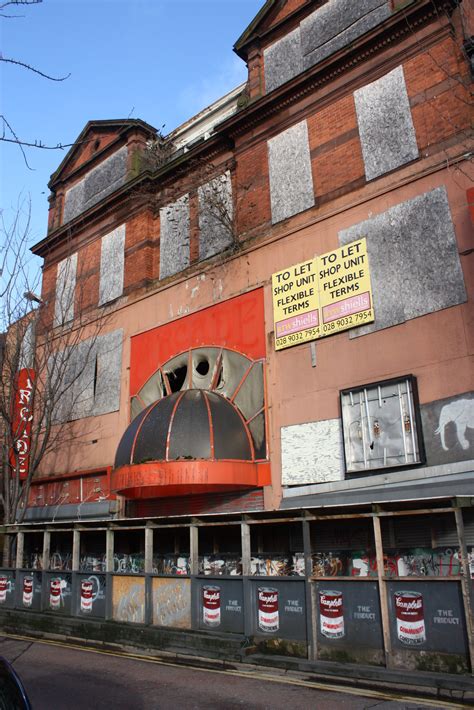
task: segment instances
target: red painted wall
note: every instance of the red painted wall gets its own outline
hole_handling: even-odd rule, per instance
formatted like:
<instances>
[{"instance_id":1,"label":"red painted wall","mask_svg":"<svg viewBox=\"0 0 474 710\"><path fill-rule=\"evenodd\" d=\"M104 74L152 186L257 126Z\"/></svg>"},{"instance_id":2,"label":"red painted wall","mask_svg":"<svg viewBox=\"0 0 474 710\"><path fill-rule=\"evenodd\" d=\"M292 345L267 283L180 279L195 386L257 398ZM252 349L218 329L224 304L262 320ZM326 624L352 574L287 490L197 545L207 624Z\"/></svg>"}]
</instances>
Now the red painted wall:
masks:
<instances>
[{"instance_id":1,"label":"red painted wall","mask_svg":"<svg viewBox=\"0 0 474 710\"><path fill-rule=\"evenodd\" d=\"M215 345L239 351L254 360L265 357L265 338L263 289L257 289L250 292L138 335L131 338L130 377L130 394L134 395L157 369L170 358L190 348Z\"/></svg>"}]
</instances>

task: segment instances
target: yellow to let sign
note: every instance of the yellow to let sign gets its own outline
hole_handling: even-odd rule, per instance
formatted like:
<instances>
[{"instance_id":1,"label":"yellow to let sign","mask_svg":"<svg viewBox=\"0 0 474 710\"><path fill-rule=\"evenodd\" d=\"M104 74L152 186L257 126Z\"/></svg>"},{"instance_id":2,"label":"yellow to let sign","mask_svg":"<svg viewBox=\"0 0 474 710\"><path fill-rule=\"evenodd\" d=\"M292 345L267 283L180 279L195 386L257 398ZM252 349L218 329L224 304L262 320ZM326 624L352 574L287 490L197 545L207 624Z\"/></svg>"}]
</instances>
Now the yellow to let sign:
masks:
<instances>
[{"instance_id":1,"label":"yellow to let sign","mask_svg":"<svg viewBox=\"0 0 474 710\"><path fill-rule=\"evenodd\" d=\"M275 348L279 350L298 344L330 335L373 321L374 315L366 239L364 238L312 259L296 265L272 275L272 289L274 312Z\"/></svg>"}]
</instances>

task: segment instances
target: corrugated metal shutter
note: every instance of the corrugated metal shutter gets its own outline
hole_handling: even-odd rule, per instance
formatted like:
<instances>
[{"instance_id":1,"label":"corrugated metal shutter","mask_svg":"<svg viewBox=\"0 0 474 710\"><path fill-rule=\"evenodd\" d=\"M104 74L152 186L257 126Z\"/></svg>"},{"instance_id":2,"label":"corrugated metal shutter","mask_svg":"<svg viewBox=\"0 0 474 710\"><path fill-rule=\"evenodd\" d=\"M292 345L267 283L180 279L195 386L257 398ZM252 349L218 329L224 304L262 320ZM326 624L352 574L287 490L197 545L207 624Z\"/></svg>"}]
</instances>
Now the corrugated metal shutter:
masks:
<instances>
[{"instance_id":1,"label":"corrugated metal shutter","mask_svg":"<svg viewBox=\"0 0 474 710\"><path fill-rule=\"evenodd\" d=\"M312 523L311 529L312 551L328 552L342 550L362 550L375 549L372 526L372 519L363 519L361 520L336 520L332 522Z\"/></svg>"},{"instance_id":2,"label":"corrugated metal shutter","mask_svg":"<svg viewBox=\"0 0 474 710\"><path fill-rule=\"evenodd\" d=\"M463 514L464 525L465 537L466 545L470 546L474 545L474 509L464 509Z\"/></svg>"}]
</instances>

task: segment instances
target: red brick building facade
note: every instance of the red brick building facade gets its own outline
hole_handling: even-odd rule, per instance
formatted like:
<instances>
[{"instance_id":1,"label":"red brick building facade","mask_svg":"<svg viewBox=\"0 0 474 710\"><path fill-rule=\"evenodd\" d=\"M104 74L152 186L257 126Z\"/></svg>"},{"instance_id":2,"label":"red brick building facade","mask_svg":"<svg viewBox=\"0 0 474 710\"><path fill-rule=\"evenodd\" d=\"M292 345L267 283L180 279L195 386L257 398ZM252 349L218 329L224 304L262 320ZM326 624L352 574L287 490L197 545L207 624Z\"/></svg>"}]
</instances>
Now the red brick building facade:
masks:
<instances>
[{"instance_id":1,"label":"red brick building facade","mask_svg":"<svg viewBox=\"0 0 474 710\"><path fill-rule=\"evenodd\" d=\"M188 561L190 608L188 626L207 631L200 608L204 580L218 570L239 556L241 577L248 578L245 619L235 632L297 640L313 660L335 659L342 649L354 661L408 668L420 667L420 657L436 656L438 667L454 656L459 671L468 672L472 658L468 556L474 543L473 488L474 431L473 408L472 218L467 194L472 182L469 86L471 76L469 4L436 0L348 2L344 0L268 0L233 48L247 65L249 81L164 138L142 120L90 121L52 178L48 235L32 250L44 259L43 297L53 330L72 326L79 310L91 316L105 308L110 315L103 333L89 409L76 411L69 425L82 442L45 459L41 478L32 485L18 568L27 568L22 555L47 521L61 522L62 530L42 540L42 564L46 570L56 542L59 555L70 554L72 572L79 572L79 559L100 556L80 540L78 521L93 520L134 520L136 540L116 542L115 555L143 554L143 581L158 598L163 569L151 561L173 550L162 549L145 522L173 527L174 573ZM373 311L368 323L326 337L275 349L273 274L366 239ZM293 626L281 611L280 631L257 624L256 578L284 576L283 584L308 584L294 593L302 613ZM361 644L354 610L340 636L328 632L319 600L328 584L338 584L348 609L355 609L365 594L376 612ZM411 642L400 632L404 594L425 602L425 618L415 624ZM459 620L459 635L449 644L427 598L431 594ZM138 621L118 611L125 581L119 574L103 615L122 621ZM131 572L115 568L110 533L102 545L107 574ZM61 293L77 293L74 308L62 313ZM160 625L145 604L141 622ZM190 528L183 544L177 525Z\"/></svg>"}]
</instances>

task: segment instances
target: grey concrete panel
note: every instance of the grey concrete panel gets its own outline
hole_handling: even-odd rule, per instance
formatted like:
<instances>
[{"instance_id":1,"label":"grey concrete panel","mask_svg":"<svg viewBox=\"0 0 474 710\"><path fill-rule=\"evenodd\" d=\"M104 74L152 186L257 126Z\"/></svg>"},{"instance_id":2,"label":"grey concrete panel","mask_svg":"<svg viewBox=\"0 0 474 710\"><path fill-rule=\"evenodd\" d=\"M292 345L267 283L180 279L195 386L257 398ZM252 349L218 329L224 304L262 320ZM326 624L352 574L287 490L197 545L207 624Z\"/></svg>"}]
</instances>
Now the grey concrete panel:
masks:
<instances>
[{"instance_id":1,"label":"grey concrete panel","mask_svg":"<svg viewBox=\"0 0 474 710\"><path fill-rule=\"evenodd\" d=\"M474 392L468 392L463 394L425 404L421 408L421 414L423 435L428 465L444 464L459 461L466 461L474 459Z\"/></svg>"},{"instance_id":2,"label":"grey concrete panel","mask_svg":"<svg viewBox=\"0 0 474 710\"><path fill-rule=\"evenodd\" d=\"M97 375L95 389L93 413L94 416L119 410L120 404L120 391L121 379L123 331L121 329L100 336L97 341Z\"/></svg>"},{"instance_id":3,"label":"grey concrete panel","mask_svg":"<svg viewBox=\"0 0 474 710\"><path fill-rule=\"evenodd\" d=\"M112 155L87 173L84 178L66 192L63 219L63 223L68 222L92 206L124 184L126 177L128 151L127 146L123 146Z\"/></svg>"},{"instance_id":4,"label":"grey concrete panel","mask_svg":"<svg viewBox=\"0 0 474 710\"><path fill-rule=\"evenodd\" d=\"M268 141L268 151L272 223L276 223L311 207L315 204L307 124L306 121L302 121L279 134Z\"/></svg>"},{"instance_id":5,"label":"grey concrete panel","mask_svg":"<svg viewBox=\"0 0 474 710\"><path fill-rule=\"evenodd\" d=\"M124 267L125 225L121 225L111 232L103 237L101 243L100 279L99 292L99 306L115 299L122 295L123 291Z\"/></svg>"},{"instance_id":6,"label":"grey concrete panel","mask_svg":"<svg viewBox=\"0 0 474 710\"><path fill-rule=\"evenodd\" d=\"M338 481L344 479L344 465L341 424L340 419L333 419L282 427L281 432L282 466L282 485L292 485L310 483L323 483L329 481Z\"/></svg>"},{"instance_id":7,"label":"grey concrete panel","mask_svg":"<svg viewBox=\"0 0 474 710\"><path fill-rule=\"evenodd\" d=\"M55 326L70 322L74 317L74 298L76 281L77 263L77 253L75 253L58 263L57 267L56 292L54 322Z\"/></svg>"},{"instance_id":8,"label":"grey concrete panel","mask_svg":"<svg viewBox=\"0 0 474 710\"><path fill-rule=\"evenodd\" d=\"M198 188L199 216L199 227L200 231L199 242L199 257L201 261L223 251L233 243L233 214L232 187L230 171L226 171L223 175L219 176Z\"/></svg>"},{"instance_id":9,"label":"grey concrete panel","mask_svg":"<svg viewBox=\"0 0 474 710\"><path fill-rule=\"evenodd\" d=\"M67 190L65 194L63 214L63 223L66 223L78 215L83 211L84 200L85 178L83 178Z\"/></svg>"},{"instance_id":10,"label":"grey concrete panel","mask_svg":"<svg viewBox=\"0 0 474 710\"><path fill-rule=\"evenodd\" d=\"M189 195L185 194L176 201L160 209L160 223L161 227L160 242L160 280L170 276L188 267L190 262L190 227L189 204Z\"/></svg>"},{"instance_id":11,"label":"grey concrete panel","mask_svg":"<svg viewBox=\"0 0 474 710\"><path fill-rule=\"evenodd\" d=\"M350 337L356 337L392 326L417 317L465 302L467 297L447 195L444 187L440 187L395 206L383 213L340 232L339 239L341 246L366 236L367 240L375 316L375 322L351 331Z\"/></svg>"},{"instance_id":12,"label":"grey concrete panel","mask_svg":"<svg viewBox=\"0 0 474 710\"><path fill-rule=\"evenodd\" d=\"M264 60L265 90L267 94L291 79L303 70L301 49L300 28L298 27L268 47L264 51Z\"/></svg>"},{"instance_id":13,"label":"grey concrete panel","mask_svg":"<svg viewBox=\"0 0 474 710\"><path fill-rule=\"evenodd\" d=\"M417 158L419 154L404 76L403 68L399 66L386 75L356 91L354 95L362 150L367 180L371 180L408 162Z\"/></svg>"},{"instance_id":14,"label":"grey concrete panel","mask_svg":"<svg viewBox=\"0 0 474 710\"><path fill-rule=\"evenodd\" d=\"M335 0L331 0L303 20L300 25L301 31L301 43L303 59L303 69L309 68L355 40L389 17L391 13L390 4L387 0Z\"/></svg>"}]
</instances>

